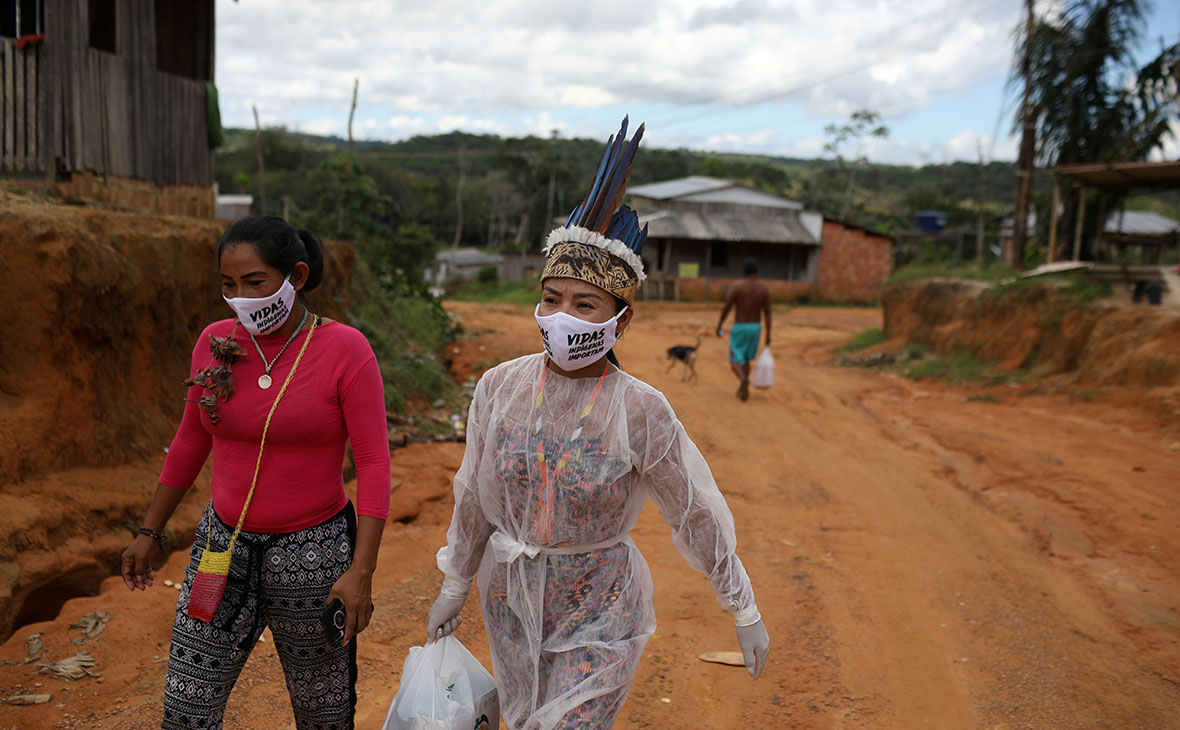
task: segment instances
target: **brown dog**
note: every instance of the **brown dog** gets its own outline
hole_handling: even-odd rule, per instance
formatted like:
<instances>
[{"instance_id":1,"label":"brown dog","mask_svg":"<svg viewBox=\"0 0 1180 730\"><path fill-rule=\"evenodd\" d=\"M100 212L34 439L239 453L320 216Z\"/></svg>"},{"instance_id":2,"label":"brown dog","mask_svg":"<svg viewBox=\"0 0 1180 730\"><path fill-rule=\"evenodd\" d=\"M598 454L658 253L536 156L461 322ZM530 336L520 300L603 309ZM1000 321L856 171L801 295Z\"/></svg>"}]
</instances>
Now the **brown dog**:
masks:
<instances>
[{"instance_id":1,"label":"brown dog","mask_svg":"<svg viewBox=\"0 0 1180 730\"><path fill-rule=\"evenodd\" d=\"M694 346L679 345L668 348L667 357L670 363L666 370L667 374L679 362L683 367L681 380L695 381L697 376L695 369L695 361L702 338L698 335Z\"/></svg>"}]
</instances>

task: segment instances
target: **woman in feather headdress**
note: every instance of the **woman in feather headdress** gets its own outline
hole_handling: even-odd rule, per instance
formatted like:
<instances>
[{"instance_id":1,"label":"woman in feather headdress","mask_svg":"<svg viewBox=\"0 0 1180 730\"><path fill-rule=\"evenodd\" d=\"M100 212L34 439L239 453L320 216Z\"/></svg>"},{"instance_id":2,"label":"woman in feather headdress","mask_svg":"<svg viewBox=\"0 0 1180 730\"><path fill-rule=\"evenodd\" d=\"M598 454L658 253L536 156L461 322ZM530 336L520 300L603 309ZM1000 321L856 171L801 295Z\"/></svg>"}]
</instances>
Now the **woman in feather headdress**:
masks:
<instances>
[{"instance_id":1,"label":"woman in feather headdress","mask_svg":"<svg viewBox=\"0 0 1180 730\"><path fill-rule=\"evenodd\" d=\"M627 119L608 144L590 192L564 224L549 235L536 315L545 352L512 360L487 371L477 385L468 420L466 453L454 480L455 506L446 546L439 551L438 563L445 576L441 593L428 614L428 641L454 631L471 582L478 576L503 717L514 730L611 727L630 690L642 651L655 629L652 577L645 561L628 535L649 495L659 505L681 553L694 568L707 574L721 606L733 615L747 670L756 679L765 663L770 640L756 608L750 580L736 553L733 519L705 461L661 393L620 369L611 349L635 315L631 306L644 273L639 251L646 236L633 210L620 204L643 128L626 144Z\"/></svg>"}]
</instances>

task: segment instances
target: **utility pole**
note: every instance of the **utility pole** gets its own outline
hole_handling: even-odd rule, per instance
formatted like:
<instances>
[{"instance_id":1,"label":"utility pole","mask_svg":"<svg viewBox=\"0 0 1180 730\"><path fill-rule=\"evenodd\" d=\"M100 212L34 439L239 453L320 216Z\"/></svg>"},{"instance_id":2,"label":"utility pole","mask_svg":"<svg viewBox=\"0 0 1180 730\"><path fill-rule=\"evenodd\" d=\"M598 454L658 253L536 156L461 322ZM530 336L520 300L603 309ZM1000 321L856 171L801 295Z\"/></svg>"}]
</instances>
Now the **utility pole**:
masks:
<instances>
[{"instance_id":1,"label":"utility pole","mask_svg":"<svg viewBox=\"0 0 1180 730\"><path fill-rule=\"evenodd\" d=\"M453 250L458 248L461 239L463 226L463 194L465 182L465 166L464 149L461 145L458 149L459 176L456 188L457 222L452 247Z\"/></svg>"},{"instance_id":2,"label":"utility pole","mask_svg":"<svg viewBox=\"0 0 1180 730\"><path fill-rule=\"evenodd\" d=\"M352 131L352 127L356 106L359 87L359 78L354 78L354 88L347 127L348 143L348 154L345 163L345 174L350 179L353 171L354 147L354 140ZM344 231L344 218L343 201L337 202L337 234L342 235ZM345 181L345 186L350 184L351 180Z\"/></svg>"},{"instance_id":3,"label":"utility pole","mask_svg":"<svg viewBox=\"0 0 1180 730\"><path fill-rule=\"evenodd\" d=\"M256 152L258 171L259 199L259 213L265 215L266 209L265 176L262 143L262 132L256 105L252 105L253 113L256 124Z\"/></svg>"},{"instance_id":4,"label":"utility pole","mask_svg":"<svg viewBox=\"0 0 1180 730\"><path fill-rule=\"evenodd\" d=\"M354 78L354 88L347 129L348 135L348 160L346 164L346 170L351 173L354 150L354 140L352 130L353 121L356 108L359 85L359 78Z\"/></svg>"},{"instance_id":5,"label":"utility pole","mask_svg":"<svg viewBox=\"0 0 1180 730\"><path fill-rule=\"evenodd\" d=\"M1032 48L1034 28L1033 0L1026 0L1026 31L1024 52L1021 64L1024 83L1021 107L1021 117L1022 135L1017 166L1017 189L1012 234L1006 253L1006 262L1016 270L1023 269L1024 249L1027 237L1027 222L1032 186L1032 175L1036 138L1036 112L1030 102L1032 82Z\"/></svg>"},{"instance_id":6,"label":"utility pole","mask_svg":"<svg viewBox=\"0 0 1180 730\"><path fill-rule=\"evenodd\" d=\"M977 229L976 268L982 272L984 266L985 202L986 189L985 184L985 168L981 141L977 139L977 149L979 158L978 175L978 206Z\"/></svg>"}]
</instances>

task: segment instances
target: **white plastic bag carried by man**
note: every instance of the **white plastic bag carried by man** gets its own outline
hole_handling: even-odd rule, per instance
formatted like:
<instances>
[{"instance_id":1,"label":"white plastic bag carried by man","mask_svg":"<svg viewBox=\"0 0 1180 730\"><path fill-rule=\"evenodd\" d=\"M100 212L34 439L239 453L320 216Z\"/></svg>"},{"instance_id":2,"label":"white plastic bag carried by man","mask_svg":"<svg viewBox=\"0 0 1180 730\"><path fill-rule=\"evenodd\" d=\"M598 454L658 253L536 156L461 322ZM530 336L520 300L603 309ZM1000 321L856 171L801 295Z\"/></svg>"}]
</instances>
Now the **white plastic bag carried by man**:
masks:
<instances>
[{"instance_id":1,"label":"white plastic bag carried by man","mask_svg":"<svg viewBox=\"0 0 1180 730\"><path fill-rule=\"evenodd\" d=\"M412 647L404 663L400 686L387 715L382 730L494 730L499 727L499 706L494 678L455 636L446 636L423 647Z\"/></svg>"},{"instance_id":2,"label":"white plastic bag carried by man","mask_svg":"<svg viewBox=\"0 0 1180 730\"><path fill-rule=\"evenodd\" d=\"M774 360L769 347L764 347L760 355L756 360L751 382L754 387L761 388L771 388L773 384L775 367Z\"/></svg>"}]
</instances>

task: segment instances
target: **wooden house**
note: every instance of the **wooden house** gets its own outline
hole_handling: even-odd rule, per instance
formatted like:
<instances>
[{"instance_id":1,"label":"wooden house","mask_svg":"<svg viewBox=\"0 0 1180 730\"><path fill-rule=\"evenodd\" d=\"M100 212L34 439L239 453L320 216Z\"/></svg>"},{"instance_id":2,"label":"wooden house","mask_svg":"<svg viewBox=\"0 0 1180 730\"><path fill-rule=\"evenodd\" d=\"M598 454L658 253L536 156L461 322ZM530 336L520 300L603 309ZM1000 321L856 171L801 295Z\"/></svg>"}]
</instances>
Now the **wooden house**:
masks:
<instances>
[{"instance_id":1,"label":"wooden house","mask_svg":"<svg viewBox=\"0 0 1180 730\"><path fill-rule=\"evenodd\" d=\"M629 191L631 203L649 230L644 252L649 280L641 290L644 297L662 299L723 299L729 287L742 276L742 264L748 257L757 261L760 280L769 288L772 298L781 302L804 298L834 301L871 301L877 298L881 285L890 272L891 238L823 218L821 214L805 210L802 203L754 189L733 181L701 176L694 176L632 187Z\"/></svg>"},{"instance_id":2,"label":"wooden house","mask_svg":"<svg viewBox=\"0 0 1180 730\"><path fill-rule=\"evenodd\" d=\"M128 209L206 216L213 215L213 149L221 132L213 80L214 62L214 0L0 0L0 104L3 110L0 132L0 176L57 185L63 195L100 200Z\"/></svg>"}]
</instances>

